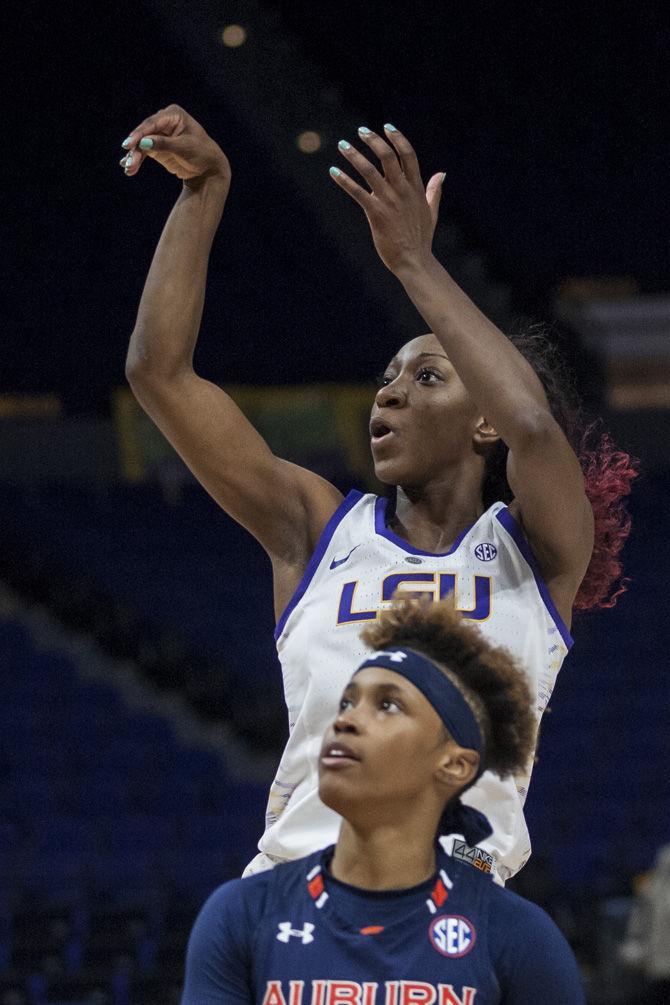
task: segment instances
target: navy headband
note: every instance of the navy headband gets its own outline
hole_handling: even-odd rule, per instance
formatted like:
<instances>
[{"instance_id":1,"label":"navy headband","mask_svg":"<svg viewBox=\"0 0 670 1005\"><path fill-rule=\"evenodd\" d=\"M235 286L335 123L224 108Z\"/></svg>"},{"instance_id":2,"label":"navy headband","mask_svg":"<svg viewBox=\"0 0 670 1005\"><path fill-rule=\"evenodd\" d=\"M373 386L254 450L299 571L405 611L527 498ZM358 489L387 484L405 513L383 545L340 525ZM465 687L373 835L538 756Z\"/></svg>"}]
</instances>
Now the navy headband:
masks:
<instances>
[{"instance_id":1,"label":"navy headband","mask_svg":"<svg viewBox=\"0 0 670 1005\"><path fill-rule=\"evenodd\" d=\"M476 778L483 773L482 758L485 747L484 739L472 710L460 691L437 665L427 658L413 650L399 647L392 647L386 650L375 652L358 667L353 676L367 667L380 666L404 677L418 688L436 711L452 737L462 747L476 750L480 755L480 765ZM463 835L468 845L472 847L492 833L492 829L486 816L472 807L463 804L457 795L447 804L440 823L440 831L444 834L458 833Z\"/></svg>"},{"instance_id":2,"label":"navy headband","mask_svg":"<svg viewBox=\"0 0 670 1005\"><path fill-rule=\"evenodd\" d=\"M399 647L392 647L387 650L375 652L360 665L354 673L371 666L381 666L406 678L420 690L438 714L452 737L462 747L475 750L482 755L485 746L482 734L472 709L459 690L439 667L426 657L413 650Z\"/></svg>"}]
</instances>

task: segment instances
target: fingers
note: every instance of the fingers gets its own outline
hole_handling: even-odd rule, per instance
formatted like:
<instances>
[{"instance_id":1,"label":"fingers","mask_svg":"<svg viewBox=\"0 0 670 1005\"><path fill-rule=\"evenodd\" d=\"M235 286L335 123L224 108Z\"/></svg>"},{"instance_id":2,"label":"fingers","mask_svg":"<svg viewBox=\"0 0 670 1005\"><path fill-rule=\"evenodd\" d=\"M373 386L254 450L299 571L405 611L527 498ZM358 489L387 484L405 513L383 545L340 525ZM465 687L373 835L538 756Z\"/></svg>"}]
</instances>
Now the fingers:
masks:
<instances>
[{"instance_id":1,"label":"fingers","mask_svg":"<svg viewBox=\"0 0 670 1005\"><path fill-rule=\"evenodd\" d=\"M358 172L366 181L371 191L379 192L385 180L376 167L362 154L354 147L345 140L340 140L338 144L338 150ZM392 152L393 159L397 162L397 159Z\"/></svg>"},{"instance_id":2,"label":"fingers","mask_svg":"<svg viewBox=\"0 0 670 1005\"><path fill-rule=\"evenodd\" d=\"M350 178L338 168L334 166L329 169L331 176L339 186L351 196L363 209L367 211L373 196Z\"/></svg>"},{"instance_id":3,"label":"fingers","mask_svg":"<svg viewBox=\"0 0 670 1005\"><path fill-rule=\"evenodd\" d=\"M396 153L405 176L412 184L423 187L418 162L415 151L405 136L392 125L387 123L384 127L386 137L392 145Z\"/></svg>"},{"instance_id":4,"label":"fingers","mask_svg":"<svg viewBox=\"0 0 670 1005\"><path fill-rule=\"evenodd\" d=\"M148 157L154 157L160 161L160 154L175 153L180 144L179 138L174 136L166 136L156 135L154 136L144 136L139 140L137 148L129 153L120 163L124 168L126 175L137 174L144 160Z\"/></svg>"},{"instance_id":5,"label":"fingers","mask_svg":"<svg viewBox=\"0 0 670 1005\"><path fill-rule=\"evenodd\" d=\"M364 156L345 140L341 140L338 145L339 150L366 181L373 192L379 192L385 181L394 186L406 180L423 191L423 186L416 154L408 140L391 124L386 124L385 139L365 127L360 127L358 131L359 138L364 141L377 157L381 163L383 174Z\"/></svg>"},{"instance_id":6,"label":"fingers","mask_svg":"<svg viewBox=\"0 0 670 1005\"><path fill-rule=\"evenodd\" d=\"M129 152L119 162L127 176L134 176L139 170L147 155L147 149L158 149L159 142L166 136L171 136L182 131L184 127L186 114L179 106L173 104L148 117L134 129L124 140L121 146ZM147 146L150 141L151 147Z\"/></svg>"},{"instance_id":7,"label":"fingers","mask_svg":"<svg viewBox=\"0 0 670 1005\"><path fill-rule=\"evenodd\" d=\"M358 135L373 151L381 163L385 179L392 184L396 184L402 180L403 172L397 156L394 149L382 138L364 126L358 128ZM351 148L351 152L357 155L354 162L359 171L358 158L367 164L371 163Z\"/></svg>"},{"instance_id":8,"label":"fingers","mask_svg":"<svg viewBox=\"0 0 670 1005\"><path fill-rule=\"evenodd\" d=\"M186 114L178 105L171 105L166 108L160 110L153 115L148 117L133 130L122 143L123 147L128 150L134 149L143 137L156 134L171 135L184 126Z\"/></svg>"},{"instance_id":9,"label":"fingers","mask_svg":"<svg viewBox=\"0 0 670 1005\"><path fill-rule=\"evenodd\" d=\"M437 224L440 203L442 195L444 177L444 173L440 172L431 177L426 187L426 200L430 210L433 230Z\"/></svg>"},{"instance_id":10,"label":"fingers","mask_svg":"<svg viewBox=\"0 0 670 1005\"><path fill-rule=\"evenodd\" d=\"M119 161L120 165L124 170L125 176L131 176L137 174L145 157L143 151L136 149L137 150L132 150Z\"/></svg>"}]
</instances>

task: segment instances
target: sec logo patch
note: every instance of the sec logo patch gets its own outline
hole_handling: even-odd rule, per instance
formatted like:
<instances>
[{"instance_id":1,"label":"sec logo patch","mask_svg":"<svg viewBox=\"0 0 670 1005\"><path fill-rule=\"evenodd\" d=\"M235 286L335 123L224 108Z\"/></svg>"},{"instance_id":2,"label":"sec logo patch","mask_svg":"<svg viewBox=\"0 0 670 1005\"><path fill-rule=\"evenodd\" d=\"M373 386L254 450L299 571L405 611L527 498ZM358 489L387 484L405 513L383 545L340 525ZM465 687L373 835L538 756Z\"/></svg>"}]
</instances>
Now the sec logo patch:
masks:
<instances>
[{"instance_id":1,"label":"sec logo patch","mask_svg":"<svg viewBox=\"0 0 670 1005\"><path fill-rule=\"evenodd\" d=\"M476 941L476 931L474 925L466 918L462 916L447 915L434 918L429 928L429 937L433 946L440 954L450 958L457 958L468 954L474 946Z\"/></svg>"},{"instance_id":2,"label":"sec logo patch","mask_svg":"<svg viewBox=\"0 0 670 1005\"><path fill-rule=\"evenodd\" d=\"M492 543L488 542L484 542L477 545L474 549L475 556L479 561L488 562L494 560L497 555L497 547Z\"/></svg>"}]
</instances>

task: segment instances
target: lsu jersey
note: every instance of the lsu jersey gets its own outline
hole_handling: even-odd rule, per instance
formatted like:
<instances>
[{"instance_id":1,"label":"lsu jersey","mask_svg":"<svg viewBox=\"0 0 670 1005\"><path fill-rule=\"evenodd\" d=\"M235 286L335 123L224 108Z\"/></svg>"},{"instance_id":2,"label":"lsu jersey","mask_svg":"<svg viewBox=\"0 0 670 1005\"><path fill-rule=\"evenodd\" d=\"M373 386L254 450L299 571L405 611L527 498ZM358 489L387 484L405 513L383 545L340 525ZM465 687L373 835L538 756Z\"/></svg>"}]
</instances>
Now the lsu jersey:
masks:
<instances>
[{"instance_id":1,"label":"lsu jersey","mask_svg":"<svg viewBox=\"0 0 670 1005\"><path fill-rule=\"evenodd\" d=\"M289 717L289 738L268 797L265 831L259 843L260 855L249 865L249 873L278 861L298 859L336 840L341 819L318 799L318 756L325 731L336 715L339 699L352 674L369 651L360 638L360 631L389 606L396 591L437 601L453 593L456 608L482 632L490 643L507 649L526 672L538 726L572 639L552 602L522 530L503 502L495 503L441 555L415 549L386 526L388 499L352 490L328 522L295 593L280 619L275 632ZM503 780L487 771L462 799L487 815L494 833L476 849L467 848L460 835L445 836L445 849L504 882L527 862L531 848L523 813L533 763L520 774Z\"/></svg>"},{"instance_id":2,"label":"lsu jersey","mask_svg":"<svg viewBox=\"0 0 670 1005\"><path fill-rule=\"evenodd\" d=\"M584 997L575 957L557 927L539 907L498 886L489 878L438 852L435 875L411 889L364 891L333 878L329 871L332 848L261 874L222 885L208 900L196 920L187 950L186 977L182 1005L395 1005L527 1005L583 1005Z\"/></svg>"}]
</instances>

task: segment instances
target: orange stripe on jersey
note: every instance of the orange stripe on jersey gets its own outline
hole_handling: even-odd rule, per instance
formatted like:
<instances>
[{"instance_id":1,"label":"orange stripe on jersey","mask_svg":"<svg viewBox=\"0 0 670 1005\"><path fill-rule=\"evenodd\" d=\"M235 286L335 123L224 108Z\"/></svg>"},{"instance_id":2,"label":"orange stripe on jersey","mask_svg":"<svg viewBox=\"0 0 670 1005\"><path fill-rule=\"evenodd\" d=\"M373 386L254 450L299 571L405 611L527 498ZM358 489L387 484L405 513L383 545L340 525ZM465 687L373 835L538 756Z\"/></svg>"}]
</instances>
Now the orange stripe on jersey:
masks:
<instances>
[{"instance_id":1,"label":"orange stripe on jersey","mask_svg":"<svg viewBox=\"0 0 670 1005\"><path fill-rule=\"evenodd\" d=\"M448 893L444 884L441 879L438 879L433 890L431 895L433 900L438 907L442 906L448 897Z\"/></svg>"},{"instance_id":2,"label":"orange stripe on jersey","mask_svg":"<svg viewBox=\"0 0 670 1005\"><path fill-rule=\"evenodd\" d=\"M384 926L368 926L360 929L360 934L365 935L374 935L378 934L384 930Z\"/></svg>"},{"instance_id":3,"label":"orange stripe on jersey","mask_svg":"<svg viewBox=\"0 0 670 1005\"><path fill-rule=\"evenodd\" d=\"M324 890L324 881L322 875L318 874L312 881L308 883L308 890L313 899L317 899Z\"/></svg>"}]
</instances>

